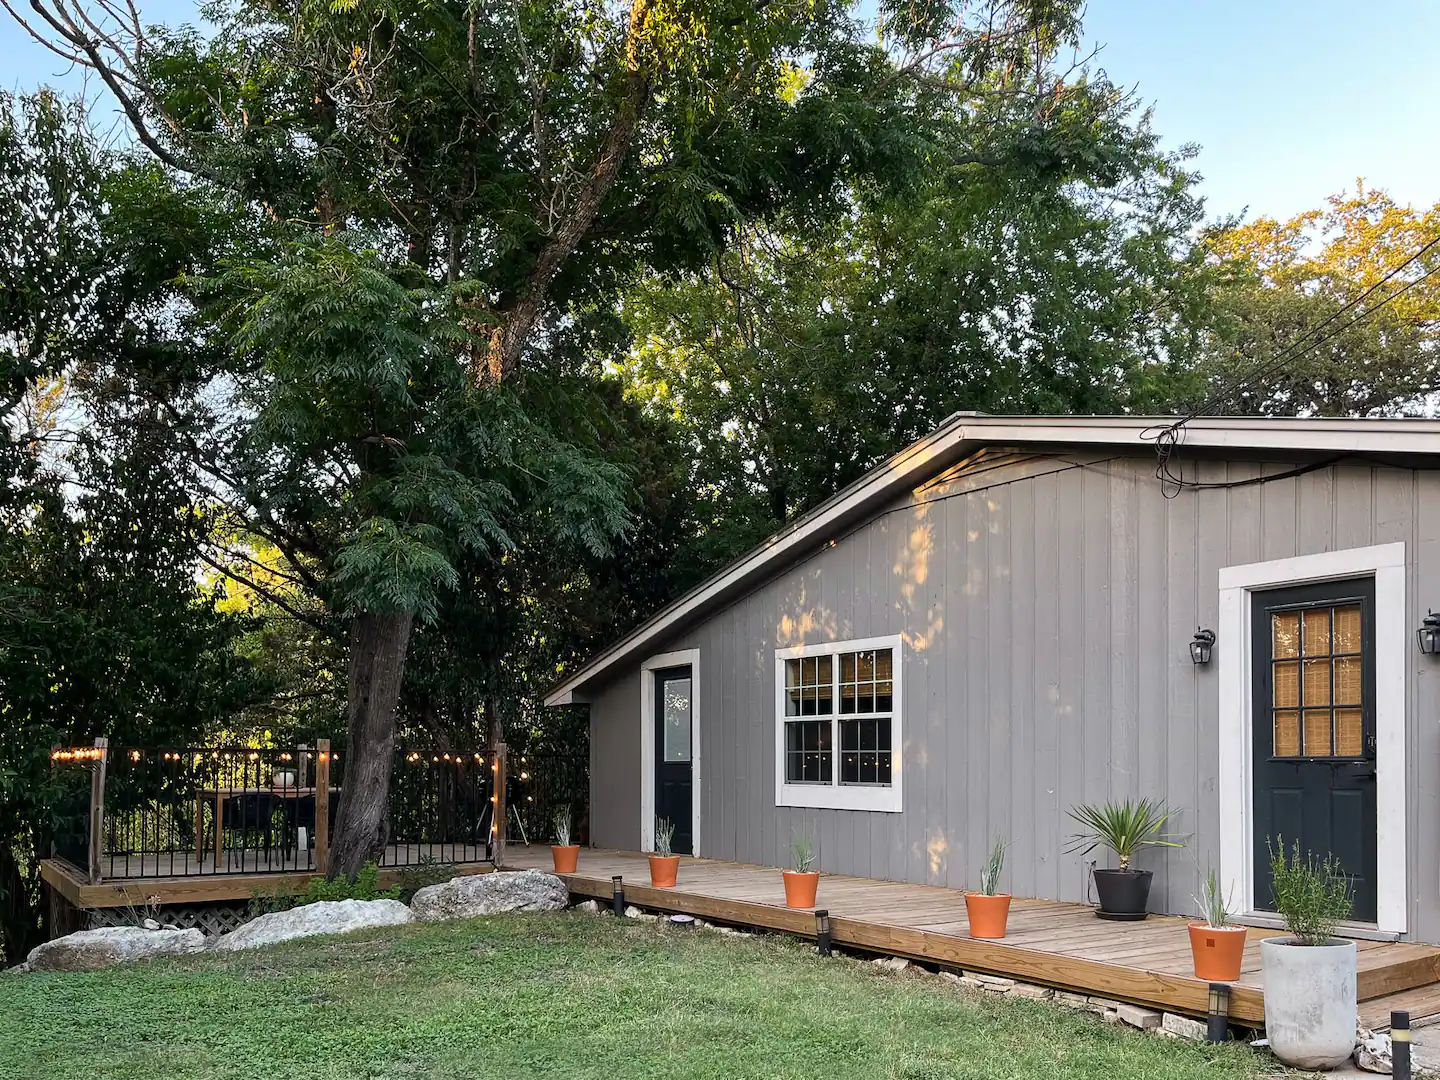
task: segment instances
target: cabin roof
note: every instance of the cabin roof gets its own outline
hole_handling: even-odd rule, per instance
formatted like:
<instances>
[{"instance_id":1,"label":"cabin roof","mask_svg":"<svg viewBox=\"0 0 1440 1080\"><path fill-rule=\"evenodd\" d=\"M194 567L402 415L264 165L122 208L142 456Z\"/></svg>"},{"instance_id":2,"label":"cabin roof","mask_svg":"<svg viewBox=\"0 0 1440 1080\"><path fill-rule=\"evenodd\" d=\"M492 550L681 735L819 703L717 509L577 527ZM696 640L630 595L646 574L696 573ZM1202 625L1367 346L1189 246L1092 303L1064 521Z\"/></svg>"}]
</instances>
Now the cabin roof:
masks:
<instances>
[{"instance_id":1,"label":"cabin roof","mask_svg":"<svg viewBox=\"0 0 1440 1080\"><path fill-rule=\"evenodd\" d=\"M740 597L806 552L813 550L877 511L895 497L959 461L987 447L1062 448L1128 448L1136 452L1154 452L1158 433L1176 422L1177 417L1133 416L1003 416L956 412L931 433L876 466L859 479L665 607L566 676L545 698L546 705L555 706L586 700L586 688L628 662L635 662L654 651L654 645L681 627L691 625ZM1299 457L1361 455L1386 459L1428 456L1440 461L1440 420L1400 418L1195 417L1178 432L1177 449L1213 458L1267 456Z\"/></svg>"}]
</instances>

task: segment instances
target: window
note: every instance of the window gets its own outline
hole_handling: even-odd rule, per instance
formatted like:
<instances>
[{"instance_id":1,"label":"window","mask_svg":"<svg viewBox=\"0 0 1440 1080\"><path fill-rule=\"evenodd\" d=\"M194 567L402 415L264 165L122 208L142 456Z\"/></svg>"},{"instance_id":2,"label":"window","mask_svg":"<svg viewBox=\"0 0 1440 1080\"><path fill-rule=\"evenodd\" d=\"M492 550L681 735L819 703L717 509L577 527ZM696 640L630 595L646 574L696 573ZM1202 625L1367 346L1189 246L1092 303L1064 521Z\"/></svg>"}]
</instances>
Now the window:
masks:
<instances>
[{"instance_id":1,"label":"window","mask_svg":"<svg viewBox=\"0 0 1440 1080\"><path fill-rule=\"evenodd\" d=\"M896 637L777 650L777 805L822 807L897 812L901 809L899 774L900 721L899 700L901 641Z\"/></svg>"},{"instance_id":2,"label":"window","mask_svg":"<svg viewBox=\"0 0 1440 1080\"><path fill-rule=\"evenodd\" d=\"M1271 614L1273 686L1272 716L1273 754L1276 758L1324 757L1360 757L1364 756L1362 614L1360 605L1347 603L1278 611Z\"/></svg>"}]
</instances>

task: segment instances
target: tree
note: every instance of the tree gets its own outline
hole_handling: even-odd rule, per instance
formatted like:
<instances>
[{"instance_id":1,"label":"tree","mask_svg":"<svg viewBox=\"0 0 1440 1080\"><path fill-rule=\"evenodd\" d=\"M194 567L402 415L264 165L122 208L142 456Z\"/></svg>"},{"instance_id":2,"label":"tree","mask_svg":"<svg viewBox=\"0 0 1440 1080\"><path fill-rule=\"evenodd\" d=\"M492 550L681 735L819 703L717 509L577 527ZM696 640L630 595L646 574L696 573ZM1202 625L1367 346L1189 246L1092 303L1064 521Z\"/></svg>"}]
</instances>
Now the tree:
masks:
<instances>
[{"instance_id":1,"label":"tree","mask_svg":"<svg viewBox=\"0 0 1440 1080\"><path fill-rule=\"evenodd\" d=\"M1332 196L1325 208L1308 211L1283 222L1268 218L1215 230L1205 240L1205 252L1216 272L1211 323L1203 358L1179 404L1193 409L1219 394L1214 409L1241 414L1342 416L1409 415L1432 411L1440 377L1440 276L1424 277L1440 267L1440 248L1434 248L1345 314L1340 311L1440 234L1440 203L1422 212L1398 205L1382 191L1358 185L1353 192ZM1393 294L1396 298L1347 328L1356 315ZM1236 389L1260 368L1265 377Z\"/></svg>"},{"instance_id":2,"label":"tree","mask_svg":"<svg viewBox=\"0 0 1440 1080\"><path fill-rule=\"evenodd\" d=\"M227 532L250 531L285 554L288 571L349 626L349 740L332 869L350 875L384 842L384 810L396 704L413 623L434 614L464 552L498 555L521 529L599 554L623 524L622 476L571 442L535 398L577 371L567 361L636 270L696 267L723 250L743 226L780 210L818 223L844 212L848 181L866 175L906 175L925 159L927 101L947 96L1002 101L1029 120L1019 153L1044 153L1055 137L1052 84L1006 78L1078 34L1073 0L991 0L986 4L883 5L884 43L870 42L842 2L799 5L702 0L508 4L235 0L209 9L214 35L146 28L139 11L72 0L32 0L30 13L0 1L54 52L97 73L171 183L170 200L233 210L237 223L201 254L232 262L176 334L183 348L135 391L165 402L179 447L233 517ZM996 148L977 145L964 159L992 163ZM238 384L222 415L207 398Z\"/></svg>"},{"instance_id":3,"label":"tree","mask_svg":"<svg viewBox=\"0 0 1440 1080\"><path fill-rule=\"evenodd\" d=\"M1176 358L1190 354L1204 294L1187 238L1202 214L1182 155L1160 154L1145 117L1133 121L1127 100L1102 83L1085 83L1051 118L1056 135L1045 155L1028 146L1029 128L1007 114L940 112L934 160L911 187L894 191L861 184L852 194L853 212L818 230L787 214L745 230L733 246L701 271L650 275L626 300L634 340L620 366L630 395L681 427L693 454L695 485L704 500L701 551L711 566L734 557L962 408L1002 413L1119 412L1145 407ZM1004 165L961 164L984 138Z\"/></svg>"},{"instance_id":4,"label":"tree","mask_svg":"<svg viewBox=\"0 0 1440 1080\"><path fill-rule=\"evenodd\" d=\"M193 551L209 535L209 517L186 496L189 479L169 452L169 437L156 409L117 410L110 373L146 371L159 344L153 321L155 255L165 247L163 228L141 239L127 231L126 208L137 178L125 163L99 150L79 109L42 94L19 100L0 94L0 178L0 403L0 655L0 952L13 960L43 938L47 913L40 896L39 862L61 814L59 777L49 764L50 747L104 736L124 742L189 742L270 691L232 647L248 623L218 610L214 592L197 580Z\"/></svg>"}]
</instances>

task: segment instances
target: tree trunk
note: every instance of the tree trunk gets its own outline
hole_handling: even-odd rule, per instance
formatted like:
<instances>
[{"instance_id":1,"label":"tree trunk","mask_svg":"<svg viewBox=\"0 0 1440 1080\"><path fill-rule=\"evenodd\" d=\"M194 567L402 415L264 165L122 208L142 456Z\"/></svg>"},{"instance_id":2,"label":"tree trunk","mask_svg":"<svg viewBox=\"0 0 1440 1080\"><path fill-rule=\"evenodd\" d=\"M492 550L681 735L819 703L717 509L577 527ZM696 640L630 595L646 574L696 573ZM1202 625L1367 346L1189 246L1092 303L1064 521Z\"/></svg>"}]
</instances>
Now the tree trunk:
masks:
<instances>
[{"instance_id":1,"label":"tree trunk","mask_svg":"<svg viewBox=\"0 0 1440 1080\"><path fill-rule=\"evenodd\" d=\"M348 737L343 766L343 785L330 848L329 876L354 878L367 861L379 858L388 842L388 802L395 738L395 717L413 621L413 611L386 614L356 613L351 622L348 685Z\"/></svg>"}]
</instances>

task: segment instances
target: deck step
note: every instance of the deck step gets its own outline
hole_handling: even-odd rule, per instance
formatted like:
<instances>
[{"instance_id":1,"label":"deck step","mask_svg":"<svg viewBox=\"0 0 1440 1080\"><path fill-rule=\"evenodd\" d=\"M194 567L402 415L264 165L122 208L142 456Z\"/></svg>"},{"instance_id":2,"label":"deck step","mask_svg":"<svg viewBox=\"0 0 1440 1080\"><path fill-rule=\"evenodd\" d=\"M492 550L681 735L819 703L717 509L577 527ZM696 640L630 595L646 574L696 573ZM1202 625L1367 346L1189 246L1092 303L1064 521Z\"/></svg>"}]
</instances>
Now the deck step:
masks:
<instances>
[{"instance_id":1,"label":"deck step","mask_svg":"<svg viewBox=\"0 0 1440 1080\"><path fill-rule=\"evenodd\" d=\"M1361 1003L1359 1012L1361 1023L1368 1028L1378 1031L1389 1030L1391 1010L1409 1010L1412 1027L1423 1027L1440 1022L1440 984L1431 984L1376 998Z\"/></svg>"},{"instance_id":2,"label":"deck step","mask_svg":"<svg viewBox=\"0 0 1440 1080\"><path fill-rule=\"evenodd\" d=\"M1357 993L1359 1001L1366 1002L1417 988L1428 987L1440 981L1440 950L1432 946L1408 943L1395 943L1382 948L1362 952L1358 958Z\"/></svg>"}]
</instances>

